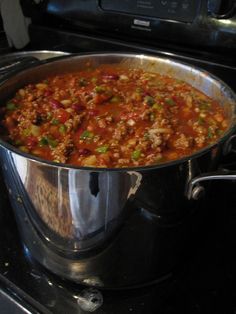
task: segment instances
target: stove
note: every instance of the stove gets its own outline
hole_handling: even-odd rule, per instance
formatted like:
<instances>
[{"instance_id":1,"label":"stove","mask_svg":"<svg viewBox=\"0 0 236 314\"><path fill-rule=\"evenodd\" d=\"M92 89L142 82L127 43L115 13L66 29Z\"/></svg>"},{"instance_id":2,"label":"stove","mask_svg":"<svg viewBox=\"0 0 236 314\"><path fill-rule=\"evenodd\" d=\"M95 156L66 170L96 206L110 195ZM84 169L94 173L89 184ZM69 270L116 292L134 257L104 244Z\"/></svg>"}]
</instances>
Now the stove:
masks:
<instances>
[{"instance_id":1,"label":"stove","mask_svg":"<svg viewBox=\"0 0 236 314\"><path fill-rule=\"evenodd\" d=\"M142 288L119 290L104 290L85 287L60 278L51 273L34 261L28 250L21 241L3 178L0 175L0 297L1 313L59 313L68 314L93 312L100 314L120 314L133 313L137 314L162 313L234 313L236 309L236 193L236 181L218 181L212 182L210 190L201 202L193 218L196 222L193 236L187 242L187 251L182 263L161 281ZM120 2L103 0L96 6L98 13L91 4L96 2L91 0L79 10L69 10L76 1L68 1L68 6L63 7L63 1L45 1L38 5L26 0L25 11L31 14L33 21L30 30L31 44L22 51L30 56L35 56L32 50L50 50L76 53L108 51L112 52L123 51L140 53L171 58L200 67L219 77L235 90L236 62L234 56L235 47L226 44L224 52L220 38L224 38L231 42L231 34L236 34L234 17L228 0L228 6L223 6L213 7L211 1L200 1L202 6L195 5L191 6L191 14L187 16L179 11L160 11L152 16L148 7L154 6L153 1L136 1L135 11L129 4L133 1L125 1L127 7L121 7ZM194 40L186 37L186 45L182 37L177 41L173 33L168 41L163 39L168 24L175 23L177 33L184 29L186 35L191 31L195 36L202 31L201 25L205 25L210 15L211 19L204 38L208 36L209 27L218 30L220 39L204 40L199 48L198 38ZM235 171L236 167L234 152L221 159L219 167ZM108 23L109 31L101 19L108 16L117 17L118 27L113 20ZM203 18L203 3L208 5L208 17ZM149 26L134 24L134 18L139 21L150 22ZM160 38L156 35L156 25L160 25L161 33ZM143 30L147 26L154 34L150 36L149 31ZM182 1L184 5L195 1ZM170 1L159 1L158 3L170 3ZM225 21L224 27L218 25ZM125 35L124 26L128 27ZM231 28L226 28L231 22ZM158 38L159 45L154 39ZM210 9L215 13L209 13Z\"/></svg>"}]
</instances>

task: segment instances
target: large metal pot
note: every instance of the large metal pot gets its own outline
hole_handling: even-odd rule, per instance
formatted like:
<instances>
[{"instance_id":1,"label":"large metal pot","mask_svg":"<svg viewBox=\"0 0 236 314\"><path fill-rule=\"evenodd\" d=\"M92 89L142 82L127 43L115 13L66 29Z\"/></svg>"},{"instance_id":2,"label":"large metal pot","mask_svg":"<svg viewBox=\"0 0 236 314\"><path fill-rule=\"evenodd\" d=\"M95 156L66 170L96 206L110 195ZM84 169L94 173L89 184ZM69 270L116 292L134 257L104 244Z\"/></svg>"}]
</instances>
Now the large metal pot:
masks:
<instances>
[{"instance_id":1,"label":"large metal pot","mask_svg":"<svg viewBox=\"0 0 236 314\"><path fill-rule=\"evenodd\" d=\"M68 57L33 67L12 76L0 84L0 97L2 105L18 89L26 84L38 81L50 75L83 69L105 63L118 63L125 67L134 67L170 75L184 80L218 101L225 109L230 121L228 129L217 142L188 157L175 161L160 164L155 166L117 169L81 168L48 162L21 152L0 139L2 164L9 193L23 241L35 259L52 271L66 278L89 285L111 287L124 287L144 284L167 275L180 260L180 255L185 246L185 240L191 226L187 217L193 208L193 198L197 198L199 191L196 178L193 185L189 185L195 177L209 171L215 170L224 145L234 131L235 123L236 96L224 83L202 70L168 59L131 54L91 54Z\"/></svg>"}]
</instances>

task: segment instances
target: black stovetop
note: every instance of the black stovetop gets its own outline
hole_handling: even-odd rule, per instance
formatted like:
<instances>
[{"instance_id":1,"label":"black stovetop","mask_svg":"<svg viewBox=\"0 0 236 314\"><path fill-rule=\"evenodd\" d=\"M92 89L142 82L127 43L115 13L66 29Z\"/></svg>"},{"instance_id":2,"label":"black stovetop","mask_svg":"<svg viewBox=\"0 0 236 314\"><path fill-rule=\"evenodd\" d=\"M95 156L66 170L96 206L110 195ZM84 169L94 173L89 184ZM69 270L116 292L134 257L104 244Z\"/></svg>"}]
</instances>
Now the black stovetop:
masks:
<instances>
[{"instance_id":1,"label":"black stovetop","mask_svg":"<svg viewBox=\"0 0 236 314\"><path fill-rule=\"evenodd\" d=\"M163 313L167 314L176 313L205 313L209 314L222 313L236 313L236 183L223 181L213 183L209 192L197 210L196 218L200 221L201 228L194 239L189 244L189 253L183 265L179 266L173 273L173 275L161 283L144 288L119 291L101 291L103 302L95 313L102 314L125 314L131 313L140 314ZM63 280L52 274L33 261L28 251L21 242L12 210L3 181L0 175L0 298L1 314L10 313L61 313L65 314L88 313L81 308L80 300L88 288ZM236 70L234 66L225 65L217 59L213 59L206 55L202 58L190 55L167 51L162 51L124 44L116 41L109 45L109 39L101 41L84 35L63 32L54 34L54 39L44 44L40 43L40 34L44 37L52 37L53 32L50 28L36 27L31 27L31 36L37 38L28 49L50 49L76 52L110 50L122 50L144 52L171 57L202 67L220 77L236 90L235 82ZM233 162L235 158L233 154L220 162L225 163ZM236 169L236 165L232 165L233 169Z\"/></svg>"}]
</instances>

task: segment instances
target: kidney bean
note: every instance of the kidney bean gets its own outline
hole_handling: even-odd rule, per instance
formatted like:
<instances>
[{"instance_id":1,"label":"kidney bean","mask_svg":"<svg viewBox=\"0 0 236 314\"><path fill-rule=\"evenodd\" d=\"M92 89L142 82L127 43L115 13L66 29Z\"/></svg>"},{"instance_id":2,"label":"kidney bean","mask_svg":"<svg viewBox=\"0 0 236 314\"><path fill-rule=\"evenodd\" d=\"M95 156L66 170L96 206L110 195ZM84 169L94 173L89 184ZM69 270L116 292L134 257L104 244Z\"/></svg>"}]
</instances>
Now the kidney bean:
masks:
<instances>
[{"instance_id":1,"label":"kidney bean","mask_svg":"<svg viewBox=\"0 0 236 314\"><path fill-rule=\"evenodd\" d=\"M72 104L71 108L73 109L78 113L86 109L86 107L82 105L78 104Z\"/></svg>"},{"instance_id":2,"label":"kidney bean","mask_svg":"<svg viewBox=\"0 0 236 314\"><path fill-rule=\"evenodd\" d=\"M83 156L87 156L91 154L91 151L88 149L86 148L82 148L78 150L78 153Z\"/></svg>"},{"instance_id":3,"label":"kidney bean","mask_svg":"<svg viewBox=\"0 0 236 314\"><path fill-rule=\"evenodd\" d=\"M50 103L53 109L57 109L63 107L61 103L58 101L54 99L52 99L51 98Z\"/></svg>"},{"instance_id":4,"label":"kidney bean","mask_svg":"<svg viewBox=\"0 0 236 314\"><path fill-rule=\"evenodd\" d=\"M47 90L44 92L44 96L47 97L51 95L52 95L53 92L51 90Z\"/></svg>"},{"instance_id":5,"label":"kidney bean","mask_svg":"<svg viewBox=\"0 0 236 314\"><path fill-rule=\"evenodd\" d=\"M119 79L119 75L115 74L104 74L103 77L103 79L110 80L118 80Z\"/></svg>"},{"instance_id":6,"label":"kidney bean","mask_svg":"<svg viewBox=\"0 0 236 314\"><path fill-rule=\"evenodd\" d=\"M144 97L149 96L151 96L149 92L145 91L144 90L143 95Z\"/></svg>"}]
</instances>

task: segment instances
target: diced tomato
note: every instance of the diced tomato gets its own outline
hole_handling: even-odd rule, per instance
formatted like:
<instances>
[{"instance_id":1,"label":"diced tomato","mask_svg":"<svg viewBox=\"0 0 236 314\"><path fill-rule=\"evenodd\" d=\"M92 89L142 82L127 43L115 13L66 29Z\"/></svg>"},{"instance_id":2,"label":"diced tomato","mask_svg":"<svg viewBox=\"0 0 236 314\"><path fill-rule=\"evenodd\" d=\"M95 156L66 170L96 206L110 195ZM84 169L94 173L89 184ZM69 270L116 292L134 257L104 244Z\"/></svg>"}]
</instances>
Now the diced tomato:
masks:
<instances>
[{"instance_id":1,"label":"diced tomato","mask_svg":"<svg viewBox=\"0 0 236 314\"><path fill-rule=\"evenodd\" d=\"M55 111L54 117L60 121L62 123L64 123L69 119L70 115L66 110L62 109L57 109L59 110Z\"/></svg>"},{"instance_id":2,"label":"diced tomato","mask_svg":"<svg viewBox=\"0 0 236 314\"><path fill-rule=\"evenodd\" d=\"M57 125L51 125L49 128L50 135L54 136L52 137L55 138L59 138L60 136L60 134L59 129Z\"/></svg>"},{"instance_id":3,"label":"diced tomato","mask_svg":"<svg viewBox=\"0 0 236 314\"><path fill-rule=\"evenodd\" d=\"M100 104L101 104L109 100L112 96L110 94L102 93L103 94L98 94L96 95L94 100L95 104L99 105Z\"/></svg>"},{"instance_id":4,"label":"diced tomato","mask_svg":"<svg viewBox=\"0 0 236 314\"><path fill-rule=\"evenodd\" d=\"M93 109L92 109L88 111L88 115L93 116L97 116L99 114L99 110Z\"/></svg>"},{"instance_id":5,"label":"diced tomato","mask_svg":"<svg viewBox=\"0 0 236 314\"><path fill-rule=\"evenodd\" d=\"M28 136L26 140L26 144L29 148L30 149L34 148L38 143L38 139L34 136L30 135L31 136Z\"/></svg>"}]
</instances>

